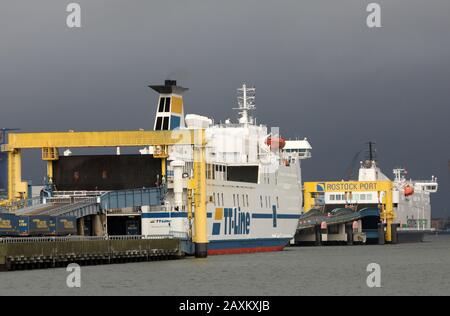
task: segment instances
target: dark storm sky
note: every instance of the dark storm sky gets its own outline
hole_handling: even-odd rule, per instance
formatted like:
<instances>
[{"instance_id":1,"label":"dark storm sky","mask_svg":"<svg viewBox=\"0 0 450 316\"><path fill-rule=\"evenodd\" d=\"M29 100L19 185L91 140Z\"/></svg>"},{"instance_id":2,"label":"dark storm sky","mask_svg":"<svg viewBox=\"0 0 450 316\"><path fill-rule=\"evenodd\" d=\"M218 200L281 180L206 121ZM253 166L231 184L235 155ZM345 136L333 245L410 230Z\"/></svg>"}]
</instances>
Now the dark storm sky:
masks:
<instances>
[{"instance_id":1,"label":"dark storm sky","mask_svg":"<svg viewBox=\"0 0 450 316\"><path fill-rule=\"evenodd\" d=\"M380 164L389 176L394 166L405 166L413 178L429 178L433 174L440 178L440 192L433 197L434 216L449 215L448 197L450 189L447 164L450 157L449 137L450 133L450 0L379 0L382 7L382 29L370 29L365 25L367 0L297 0L289 1L233 0L219 1L169 0L153 1L79 0L82 10L82 29L66 28L66 5L72 1L52 0L28 1L10 0L0 2L0 127L19 127L26 131L65 130L122 130L152 127L156 96L146 85L161 82L169 76L190 89L185 98L186 112L212 116L217 120L236 117L231 109L235 104L236 89L244 81L257 87L257 119L271 126L279 126L286 137L308 137L313 145L313 158L304 164L304 180L341 179L355 154L369 140L376 140ZM24 176L39 184L45 172L37 151L25 156Z\"/></svg>"}]
</instances>

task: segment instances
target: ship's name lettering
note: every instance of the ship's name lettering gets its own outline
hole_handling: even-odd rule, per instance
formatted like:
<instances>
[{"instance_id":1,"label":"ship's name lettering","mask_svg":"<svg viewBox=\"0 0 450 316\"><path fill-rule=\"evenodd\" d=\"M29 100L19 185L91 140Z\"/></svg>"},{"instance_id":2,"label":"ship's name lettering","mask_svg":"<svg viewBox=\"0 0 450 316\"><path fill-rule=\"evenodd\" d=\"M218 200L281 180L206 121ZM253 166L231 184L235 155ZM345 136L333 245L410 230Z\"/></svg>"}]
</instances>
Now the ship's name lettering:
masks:
<instances>
[{"instance_id":1,"label":"ship's name lettering","mask_svg":"<svg viewBox=\"0 0 450 316\"><path fill-rule=\"evenodd\" d=\"M250 234L250 230L251 218L250 213L246 212L241 212L240 209L229 209L229 211L224 213L224 223L225 227L224 231L226 235L246 235Z\"/></svg>"},{"instance_id":2,"label":"ship's name lettering","mask_svg":"<svg viewBox=\"0 0 450 316\"><path fill-rule=\"evenodd\" d=\"M363 190L370 191L377 191L377 184L375 183L328 183L326 186L326 190L329 191L359 191Z\"/></svg>"}]
</instances>

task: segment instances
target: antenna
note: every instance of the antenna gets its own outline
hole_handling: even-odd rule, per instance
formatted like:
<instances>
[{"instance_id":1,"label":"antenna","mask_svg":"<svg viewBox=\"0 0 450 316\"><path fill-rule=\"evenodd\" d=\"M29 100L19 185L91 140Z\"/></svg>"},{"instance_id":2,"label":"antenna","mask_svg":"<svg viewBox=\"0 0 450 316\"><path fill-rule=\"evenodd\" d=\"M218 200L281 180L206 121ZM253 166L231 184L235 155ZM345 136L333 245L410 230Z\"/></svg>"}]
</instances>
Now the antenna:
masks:
<instances>
[{"instance_id":1,"label":"antenna","mask_svg":"<svg viewBox=\"0 0 450 316\"><path fill-rule=\"evenodd\" d=\"M256 107L254 103L255 101L255 91L256 91L255 87L249 87L244 83L241 88L237 89L238 93L238 102L239 108L234 108L235 110L239 110L239 114L242 116L239 119L239 123L244 125L253 124L253 118L250 114L250 111L254 110Z\"/></svg>"},{"instance_id":2,"label":"antenna","mask_svg":"<svg viewBox=\"0 0 450 316\"><path fill-rule=\"evenodd\" d=\"M361 149L354 155L344 177L345 178L349 181L352 180L353 176L353 172L359 158L364 149Z\"/></svg>"},{"instance_id":3,"label":"antenna","mask_svg":"<svg viewBox=\"0 0 450 316\"><path fill-rule=\"evenodd\" d=\"M371 141L369 141L368 144L368 160L371 162L375 160L376 160L376 151L375 147L376 143Z\"/></svg>"}]
</instances>

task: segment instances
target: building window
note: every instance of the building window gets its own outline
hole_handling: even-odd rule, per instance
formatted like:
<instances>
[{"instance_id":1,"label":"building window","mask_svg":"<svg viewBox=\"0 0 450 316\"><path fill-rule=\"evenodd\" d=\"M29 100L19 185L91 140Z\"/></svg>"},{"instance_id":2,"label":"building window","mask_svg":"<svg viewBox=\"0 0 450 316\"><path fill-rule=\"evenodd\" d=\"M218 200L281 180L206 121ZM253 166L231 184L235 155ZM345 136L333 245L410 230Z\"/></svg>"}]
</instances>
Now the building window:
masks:
<instances>
[{"instance_id":1,"label":"building window","mask_svg":"<svg viewBox=\"0 0 450 316\"><path fill-rule=\"evenodd\" d=\"M164 117L163 121L163 125L162 129L164 130L168 130L169 128L169 117Z\"/></svg>"},{"instance_id":2,"label":"building window","mask_svg":"<svg viewBox=\"0 0 450 316\"><path fill-rule=\"evenodd\" d=\"M168 98L164 98L166 99L165 102L164 112L170 112L170 107L171 99L170 97L166 97Z\"/></svg>"},{"instance_id":3,"label":"building window","mask_svg":"<svg viewBox=\"0 0 450 316\"><path fill-rule=\"evenodd\" d=\"M233 206L236 206L236 197L234 193L233 196Z\"/></svg>"},{"instance_id":4,"label":"building window","mask_svg":"<svg viewBox=\"0 0 450 316\"><path fill-rule=\"evenodd\" d=\"M158 112L160 113L164 112L164 110L165 98L161 97L159 101L159 105Z\"/></svg>"},{"instance_id":5,"label":"building window","mask_svg":"<svg viewBox=\"0 0 450 316\"><path fill-rule=\"evenodd\" d=\"M162 119L163 119L162 117L158 117L156 121L155 131L156 130L161 130L162 126Z\"/></svg>"},{"instance_id":6,"label":"building window","mask_svg":"<svg viewBox=\"0 0 450 316\"><path fill-rule=\"evenodd\" d=\"M222 206L224 206L224 195L225 194L221 193L221 198Z\"/></svg>"},{"instance_id":7,"label":"building window","mask_svg":"<svg viewBox=\"0 0 450 316\"><path fill-rule=\"evenodd\" d=\"M278 210L280 208L279 203L279 198L277 195L276 199L276 203Z\"/></svg>"},{"instance_id":8,"label":"building window","mask_svg":"<svg viewBox=\"0 0 450 316\"><path fill-rule=\"evenodd\" d=\"M246 197L247 207L249 207L249 199L247 194Z\"/></svg>"}]
</instances>

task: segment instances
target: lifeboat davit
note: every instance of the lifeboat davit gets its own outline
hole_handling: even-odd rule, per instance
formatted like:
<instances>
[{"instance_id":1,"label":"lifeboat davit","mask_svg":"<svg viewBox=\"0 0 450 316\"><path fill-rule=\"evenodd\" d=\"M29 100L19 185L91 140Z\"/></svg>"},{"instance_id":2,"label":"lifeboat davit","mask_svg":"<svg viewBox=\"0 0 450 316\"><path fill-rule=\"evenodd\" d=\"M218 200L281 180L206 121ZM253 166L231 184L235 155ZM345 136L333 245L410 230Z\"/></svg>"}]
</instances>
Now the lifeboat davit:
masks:
<instances>
[{"instance_id":1,"label":"lifeboat davit","mask_svg":"<svg viewBox=\"0 0 450 316\"><path fill-rule=\"evenodd\" d=\"M404 193L405 197L408 197L413 195L414 193L414 188L412 186L408 185L407 184L404 188Z\"/></svg>"},{"instance_id":2,"label":"lifeboat davit","mask_svg":"<svg viewBox=\"0 0 450 316\"><path fill-rule=\"evenodd\" d=\"M272 150L281 150L285 147L286 143L286 140L280 137L268 137L265 142L271 149Z\"/></svg>"}]
</instances>

